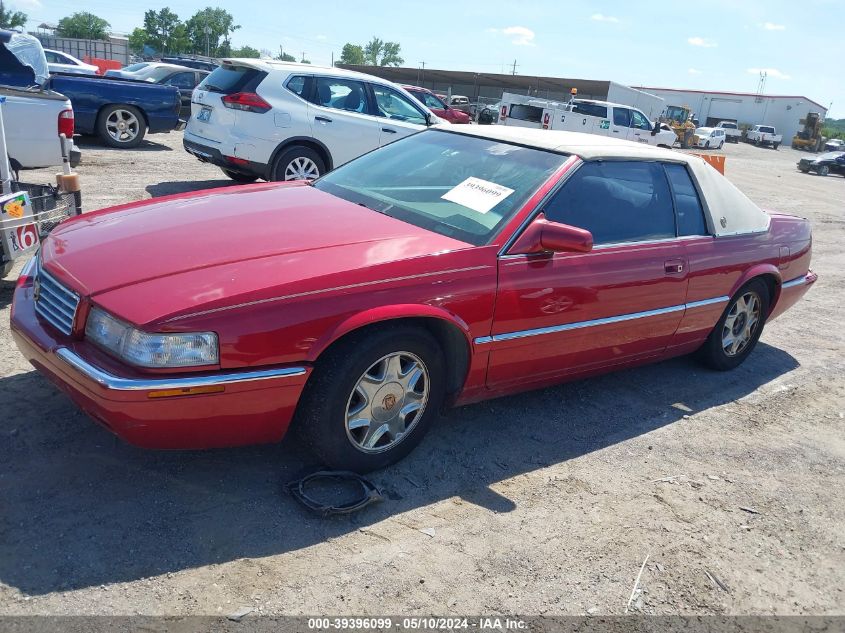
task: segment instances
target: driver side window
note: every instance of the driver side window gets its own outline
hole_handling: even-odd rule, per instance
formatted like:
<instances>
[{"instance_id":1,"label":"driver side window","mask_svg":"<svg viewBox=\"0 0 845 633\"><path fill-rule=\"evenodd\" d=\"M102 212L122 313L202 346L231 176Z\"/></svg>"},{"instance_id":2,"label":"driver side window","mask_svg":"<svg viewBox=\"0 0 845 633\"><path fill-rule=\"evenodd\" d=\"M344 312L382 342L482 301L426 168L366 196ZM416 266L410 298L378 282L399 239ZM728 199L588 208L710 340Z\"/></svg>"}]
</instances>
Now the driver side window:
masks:
<instances>
[{"instance_id":1,"label":"driver side window","mask_svg":"<svg viewBox=\"0 0 845 633\"><path fill-rule=\"evenodd\" d=\"M543 210L548 220L590 230L595 245L646 241L676 237L675 217L671 192L661 164L656 162L634 161L592 161L584 164L572 175Z\"/></svg>"},{"instance_id":2,"label":"driver side window","mask_svg":"<svg viewBox=\"0 0 845 633\"><path fill-rule=\"evenodd\" d=\"M377 107L376 116L422 125L426 124L425 116L403 95L385 86L373 84L372 87Z\"/></svg>"},{"instance_id":3,"label":"driver side window","mask_svg":"<svg viewBox=\"0 0 845 633\"><path fill-rule=\"evenodd\" d=\"M650 123L646 117L640 112L635 110L631 110L632 118L631 123L631 127L644 130L650 131L652 127Z\"/></svg>"}]
</instances>

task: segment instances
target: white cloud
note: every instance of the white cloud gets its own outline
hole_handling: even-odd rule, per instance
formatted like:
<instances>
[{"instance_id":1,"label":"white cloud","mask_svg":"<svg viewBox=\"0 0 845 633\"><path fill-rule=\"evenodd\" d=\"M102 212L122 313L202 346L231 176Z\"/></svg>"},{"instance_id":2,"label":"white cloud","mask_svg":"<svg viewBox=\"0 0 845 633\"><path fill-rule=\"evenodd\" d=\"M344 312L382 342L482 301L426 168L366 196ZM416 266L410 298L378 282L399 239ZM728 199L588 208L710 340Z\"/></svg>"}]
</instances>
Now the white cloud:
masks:
<instances>
[{"instance_id":1,"label":"white cloud","mask_svg":"<svg viewBox=\"0 0 845 633\"><path fill-rule=\"evenodd\" d=\"M501 29L491 28L486 29L486 32L493 33L500 33L510 38L511 44L522 46L535 46L534 40L536 34L532 30L522 26L512 26Z\"/></svg>"},{"instance_id":2,"label":"white cloud","mask_svg":"<svg viewBox=\"0 0 845 633\"><path fill-rule=\"evenodd\" d=\"M791 78L790 76L786 74L775 68L748 68L747 71L750 74L758 75L762 72L766 73L767 77L772 77L778 79L782 79L787 80Z\"/></svg>"},{"instance_id":3,"label":"white cloud","mask_svg":"<svg viewBox=\"0 0 845 633\"><path fill-rule=\"evenodd\" d=\"M700 75L701 73L701 71L695 68L689 68L687 72L691 75Z\"/></svg>"},{"instance_id":4,"label":"white cloud","mask_svg":"<svg viewBox=\"0 0 845 633\"><path fill-rule=\"evenodd\" d=\"M786 30L786 25L778 24L770 22L766 22L762 24L761 23L760 27L766 30L773 31L781 31Z\"/></svg>"},{"instance_id":5,"label":"white cloud","mask_svg":"<svg viewBox=\"0 0 845 633\"><path fill-rule=\"evenodd\" d=\"M715 41L705 38L695 36L689 38L687 40L690 45L700 47L709 48L713 48L719 46Z\"/></svg>"},{"instance_id":6,"label":"white cloud","mask_svg":"<svg viewBox=\"0 0 845 633\"><path fill-rule=\"evenodd\" d=\"M613 16L607 16L600 13L596 13L591 16L591 19L595 21L614 23L619 23L620 21L619 19Z\"/></svg>"}]
</instances>

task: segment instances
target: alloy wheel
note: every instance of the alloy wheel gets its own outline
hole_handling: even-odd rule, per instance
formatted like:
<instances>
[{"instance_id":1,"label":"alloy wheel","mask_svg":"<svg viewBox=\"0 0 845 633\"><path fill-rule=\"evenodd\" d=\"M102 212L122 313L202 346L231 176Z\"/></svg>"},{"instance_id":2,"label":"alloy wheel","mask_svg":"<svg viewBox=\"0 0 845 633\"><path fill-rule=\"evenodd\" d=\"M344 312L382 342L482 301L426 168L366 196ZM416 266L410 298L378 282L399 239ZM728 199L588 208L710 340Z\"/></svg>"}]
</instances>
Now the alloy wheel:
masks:
<instances>
[{"instance_id":1,"label":"alloy wheel","mask_svg":"<svg viewBox=\"0 0 845 633\"><path fill-rule=\"evenodd\" d=\"M315 162L307 157L302 156L292 159L285 168L284 181L301 180L312 180L320 177L319 169Z\"/></svg>"},{"instance_id":2,"label":"alloy wheel","mask_svg":"<svg viewBox=\"0 0 845 633\"><path fill-rule=\"evenodd\" d=\"M746 349L753 338L760 323L760 308L761 304L759 296L754 292L746 292L736 300L730 308L724 323L722 334L722 347L726 355L730 357L736 356Z\"/></svg>"},{"instance_id":3,"label":"alloy wheel","mask_svg":"<svg viewBox=\"0 0 845 633\"><path fill-rule=\"evenodd\" d=\"M133 113L126 110L118 109L110 113L106 121L106 128L109 135L116 141L120 143L127 143L133 141L138 135L140 129L140 125L138 119Z\"/></svg>"},{"instance_id":4,"label":"alloy wheel","mask_svg":"<svg viewBox=\"0 0 845 633\"><path fill-rule=\"evenodd\" d=\"M391 449L406 437L422 417L428 402L430 381L427 367L419 357L407 351L398 351L384 356L369 367L358 380L347 401L345 425L347 436L355 448L366 453L380 453Z\"/></svg>"}]
</instances>

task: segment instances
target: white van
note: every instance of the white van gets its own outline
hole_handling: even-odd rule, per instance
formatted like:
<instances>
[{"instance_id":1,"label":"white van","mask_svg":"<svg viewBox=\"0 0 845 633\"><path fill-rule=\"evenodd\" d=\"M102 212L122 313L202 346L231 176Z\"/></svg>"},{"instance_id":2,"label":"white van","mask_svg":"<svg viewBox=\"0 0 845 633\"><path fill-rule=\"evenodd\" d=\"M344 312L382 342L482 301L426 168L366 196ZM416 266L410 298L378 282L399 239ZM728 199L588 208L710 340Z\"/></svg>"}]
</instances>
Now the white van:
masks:
<instances>
[{"instance_id":1,"label":"white van","mask_svg":"<svg viewBox=\"0 0 845 633\"><path fill-rule=\"evenodd\" d=\"M573 99L565 103L526 97L504 92L500 107L498 124L514 126L561 130L603 135L658 146L671 147L677 139L676 135L668 126L651 122L646 115L636 108L622 104L595 100Z\"/></svg>"},{"instance_id":2,"label":"white van","mask_svg":"<svg viewBox=\"0 0 845 633\"><path fill-rule=\"evenodd\" d=\"M710 149L721 149L726 140L725 130L721 128L702 127L695 129L695 134L698 139L697 146L700 147Z\"/></svg>"}]
</instances>

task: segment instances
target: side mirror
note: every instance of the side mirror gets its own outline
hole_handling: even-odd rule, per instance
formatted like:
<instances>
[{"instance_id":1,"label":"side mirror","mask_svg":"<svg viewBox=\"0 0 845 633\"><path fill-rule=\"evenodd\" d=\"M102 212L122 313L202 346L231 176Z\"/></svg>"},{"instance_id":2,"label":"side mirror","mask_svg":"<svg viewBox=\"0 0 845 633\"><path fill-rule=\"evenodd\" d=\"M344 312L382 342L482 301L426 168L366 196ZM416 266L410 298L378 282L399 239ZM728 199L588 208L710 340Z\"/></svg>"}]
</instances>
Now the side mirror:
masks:
<instances>
[{"instance_id":1,"label":"side mirror","mask_svg":"<svg viewBox=\"0 0 845 633\"><path fill-rule=\"evenodd\" d=\"M590 252L593 247L593 236L588 230L560 223L548 221L542 212L526 229L510 249L509 254L525 254L547 252Z\"/></svg>"},{"instance_id":2,"label":"side mirror","mask_svg":"<svg viewBox=\"0 0 845 633\"><path fill-rule=\"evenodd\" d=\"M432 113L430 112L426 112L425 115L426 126L429 127L436 124L437 122L436 116Z\"/></svg>"},{"instance_id":3,"label":"side mirror","mask_svg":"<svg viewBox=\"0 0 845 633\"><path fill-rule=\"evenodd\" d=\"M652 136L656 136L659 131L660 131L661 127L659 122L654 122L652 127L651 134Z\"/></svg>"}]
</instances>

